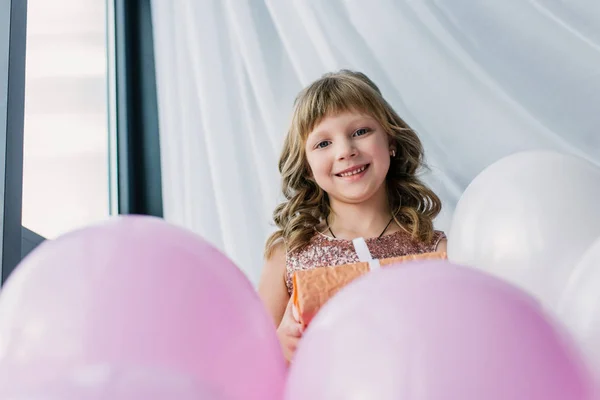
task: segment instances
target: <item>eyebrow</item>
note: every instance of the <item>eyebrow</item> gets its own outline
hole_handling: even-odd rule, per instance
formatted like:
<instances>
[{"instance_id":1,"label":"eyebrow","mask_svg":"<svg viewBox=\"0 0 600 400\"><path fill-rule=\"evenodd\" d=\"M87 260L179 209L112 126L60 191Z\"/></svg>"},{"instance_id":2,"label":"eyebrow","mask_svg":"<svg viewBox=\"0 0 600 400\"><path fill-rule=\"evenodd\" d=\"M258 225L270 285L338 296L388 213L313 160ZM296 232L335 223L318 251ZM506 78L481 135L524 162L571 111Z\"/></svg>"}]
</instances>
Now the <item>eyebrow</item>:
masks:
<instances>
[{"instance_id":1,"label":"eyebrow","mask_svg":"<svg viewBox=\"0 0 600 400\"><path fill-rule=\"evenodd\" d=\"M309 134L307 137L307 141L316 140L320 139L322 137L327 135L328 133L328 131L324 130L320 130L318 131L314 131L310 133Z\"/></svg>"},{"instance_id":2,"label":"eyebrow","mask_svg":"<svg viewBox=\"0 0 600 400\"><path fill-rule=\"evenodd\" d=\"M356 118L352 120L347 123L348 126L357 124L358 122L372 123L376 121L375 119L369 116L365 115L364 116L360 115L362 116ZM320 130L316 131L311 131L307 137L307 142L312 137L320 137L320 136L328 134L329 130Z\"/></svg>"}]
</instances>

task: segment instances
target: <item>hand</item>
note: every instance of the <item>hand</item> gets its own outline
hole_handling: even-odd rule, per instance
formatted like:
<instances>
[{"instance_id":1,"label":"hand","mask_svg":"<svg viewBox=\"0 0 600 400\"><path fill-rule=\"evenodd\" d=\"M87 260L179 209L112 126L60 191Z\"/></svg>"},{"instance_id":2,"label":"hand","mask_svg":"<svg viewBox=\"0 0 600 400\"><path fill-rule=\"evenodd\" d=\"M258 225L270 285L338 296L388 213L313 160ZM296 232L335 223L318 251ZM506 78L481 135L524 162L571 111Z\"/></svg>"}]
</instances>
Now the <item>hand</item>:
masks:
<instances>
[{"instance_id":1,"label":"hand","mask_svg":"<svg viewBox=\"0 0 600 400\"><path fill-rule=\"evenodd\" d=\"M298 342L302 336L305 327L293 317L293 304L291 298L288 303L280 324L277 330L277 334L286 360L290 363L296 350Z\"/></svg>"}]
</instances>

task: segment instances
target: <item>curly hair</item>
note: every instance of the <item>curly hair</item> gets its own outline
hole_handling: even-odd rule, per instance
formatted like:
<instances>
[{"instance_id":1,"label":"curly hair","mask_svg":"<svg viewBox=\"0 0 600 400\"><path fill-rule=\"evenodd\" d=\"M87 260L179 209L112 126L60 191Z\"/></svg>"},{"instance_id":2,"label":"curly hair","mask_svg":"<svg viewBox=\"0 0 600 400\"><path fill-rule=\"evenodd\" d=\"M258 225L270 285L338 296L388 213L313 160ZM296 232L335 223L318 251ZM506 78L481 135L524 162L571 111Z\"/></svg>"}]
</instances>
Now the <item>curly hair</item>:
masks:
<instances>
[{"instance_id":1,"label":"curly hair","mask_svg":"<svg viewBox=\"0 0 600 400\"><path fill-rule=\"evenodd\" d=\"M305 151L305 142L310 132L327 116L349 111L363 112L376 119L391 138L397 150L397 156L390 159L390 165L386 178L386 185L389 205L396 223L411 233L413 238L428 242L432 240L434 231L433 220L441 210L441 202L438 196L417 177L420 168L425 167L423 146L416 133L393 109L383 97L379 88L363 73L346 70L326 74L300 92L294 103L291 125L285 139L278 165L282 180L282 190L285 200L275 208L273 219L278 229L268 238L265 248L265 257L270 257L276 245L283 242L287 251L297 250L308 244L318 227L330 213L328 195L310 177L309 168Z\"/></svg>"}]
</instances>

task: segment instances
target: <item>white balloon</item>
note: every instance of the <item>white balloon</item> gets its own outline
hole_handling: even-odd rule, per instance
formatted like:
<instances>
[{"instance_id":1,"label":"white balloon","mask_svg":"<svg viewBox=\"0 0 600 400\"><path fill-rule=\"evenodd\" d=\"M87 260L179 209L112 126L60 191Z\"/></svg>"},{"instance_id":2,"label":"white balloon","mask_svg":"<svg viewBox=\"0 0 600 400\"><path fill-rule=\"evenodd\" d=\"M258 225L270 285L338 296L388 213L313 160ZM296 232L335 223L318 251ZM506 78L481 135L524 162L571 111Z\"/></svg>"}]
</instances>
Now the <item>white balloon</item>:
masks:
<instances>
[{"instance_id":1,"label":"white balloon","mask_svg":"<svg viewBox=\"0 0 600 400\"><path fill-rule=\"evenodd\" d=\"M600 236L584 255L575 268L557 307L557 314L561 321L567 326L582 348L583 352L589 361L590 365L596 375L600 380Z\"/></svg>"},{"instance_id":2,"label":"white balloon","mask_svg":"<svg viewBox=\"0 0 600 400\"><path fill-rule=\"evenodd\" d=\"M580 158L548 151L529 151L519 153L503 158L482 171L467 188L457 205L448 237L448 258L453 262L486 270L519 286L532 294L547 306L554 307L574 266L593 241L600 235L600 168Z\"/></svg>"}]
</instances>

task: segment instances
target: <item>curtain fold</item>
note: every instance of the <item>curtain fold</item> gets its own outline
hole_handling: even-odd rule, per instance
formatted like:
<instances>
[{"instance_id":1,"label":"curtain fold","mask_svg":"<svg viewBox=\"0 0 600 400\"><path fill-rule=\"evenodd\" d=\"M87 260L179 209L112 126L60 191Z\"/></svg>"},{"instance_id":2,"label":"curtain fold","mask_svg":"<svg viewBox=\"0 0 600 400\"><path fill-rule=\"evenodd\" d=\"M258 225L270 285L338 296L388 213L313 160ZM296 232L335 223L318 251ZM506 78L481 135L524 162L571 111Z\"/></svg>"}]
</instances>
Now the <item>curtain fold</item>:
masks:
<instances>
[{"instance_id":1,"label":"curtain fold","mask_svg":"<svg viewBox=\"0 0 600 400\"><path fill-rule=\"evenodd\" d=\"M484 168L504 156L526 149L550 149L576 154L600 165L600 12L595 0L506 0L502 2L481 2L465 0L375 1L368 4L357 0L297 0L286 2L271 0L180 1L152 0L163 172L163 196L165 219L199 233L231 257L255 284L261 272L264 241L273 230L272 211L281 198L277 162L295 96L303 87L326 72L347 68L365 72L376 82L397 112L418 132L424 144L429 171L424 172L425 179L441 197L445 208L436 222L438 228L448 230L456 202L470 181Z\"/></svg>"}]
</instances>

